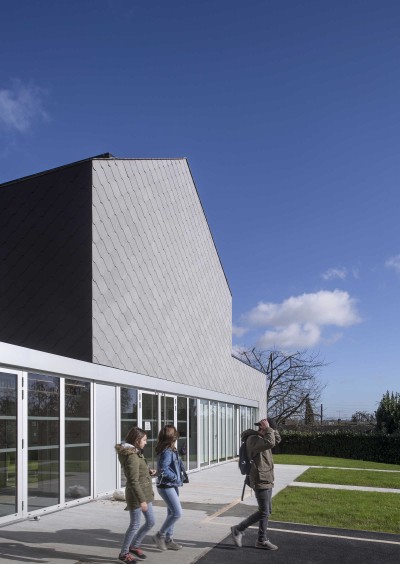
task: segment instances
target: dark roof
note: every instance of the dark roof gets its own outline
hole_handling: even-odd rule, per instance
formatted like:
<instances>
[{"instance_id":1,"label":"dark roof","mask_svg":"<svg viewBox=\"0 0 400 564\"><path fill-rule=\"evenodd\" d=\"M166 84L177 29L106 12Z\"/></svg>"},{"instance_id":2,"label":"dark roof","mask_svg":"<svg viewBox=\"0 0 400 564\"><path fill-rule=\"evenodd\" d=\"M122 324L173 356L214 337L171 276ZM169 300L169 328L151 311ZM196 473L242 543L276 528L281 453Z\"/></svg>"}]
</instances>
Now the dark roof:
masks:
<instances>
[{"instance_id":1,"label":"dark roof","mask_svg":"<svg viewBox=\"0 0 400 564\"><path fill-rule=\"evenodd\" d=\"M57 167L26 176L10 181L0 184L0 187L5 187L14 183L23 181L55 171L60 170L86 162L88 162L94 159L105 158L103 159L112 158L116 157L110 153L104 153L99 155L98 155L70 163Z\"/></svg>"}]
</instances>

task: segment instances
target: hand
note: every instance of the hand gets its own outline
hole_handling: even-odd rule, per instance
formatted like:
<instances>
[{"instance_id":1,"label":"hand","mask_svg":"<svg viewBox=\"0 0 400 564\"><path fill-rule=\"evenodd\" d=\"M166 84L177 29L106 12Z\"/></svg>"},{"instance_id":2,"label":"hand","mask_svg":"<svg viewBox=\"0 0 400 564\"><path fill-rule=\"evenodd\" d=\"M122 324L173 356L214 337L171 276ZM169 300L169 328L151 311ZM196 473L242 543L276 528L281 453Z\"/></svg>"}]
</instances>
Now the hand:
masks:
<instances>
[{"instance_id":1,"label":"hand","mask_svg":"<svg viewBox=\"0 0 400 564\"><path fill-rule=\"evenodd\" d=\"M153 469L149 469L149 472L150 476L155 476L157 474L157 470Z\"/></svg>"},{"instance_id":2,"label":"hand","mask_svg":"<svg viewBox=\"0 0 400 564\"><path fill-rule=\"evenodd\" d=\"M145 512L148 510L148 506L147 502L141 502L140 506L142 511Z\"/></svg>"}]
</instances>

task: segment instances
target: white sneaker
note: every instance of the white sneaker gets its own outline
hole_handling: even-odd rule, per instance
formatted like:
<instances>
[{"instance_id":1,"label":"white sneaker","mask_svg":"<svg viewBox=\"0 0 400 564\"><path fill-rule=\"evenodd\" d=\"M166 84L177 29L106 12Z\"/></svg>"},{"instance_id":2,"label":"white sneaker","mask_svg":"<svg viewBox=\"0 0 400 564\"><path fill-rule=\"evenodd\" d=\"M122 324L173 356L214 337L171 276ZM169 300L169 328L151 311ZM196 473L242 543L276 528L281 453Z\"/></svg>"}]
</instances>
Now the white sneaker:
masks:
<instances>
[{"instance_id":1,"label":"white sneaker","mask_svg":"<svg viewBox=\"0 0 400 564\"><path fill-rule=\"evenodd\" d=\"M278 546L273 544L268 540L264 540L266 541L258 541L255 543L255 547L257 548L269 550L277 550L278 548Z\"/></svg>"},{"instance_id":2,"label":"white sneaker","mask_svg":"<svg viewBox=\"0 0 400 564\"><path fill-rule=\"evenodd\" d=\"M239 531L236 526L232 526L231 529L231 535L236 546L241 547L242 547L242 542L243 532Z\"/></svg>"}]
</instances>

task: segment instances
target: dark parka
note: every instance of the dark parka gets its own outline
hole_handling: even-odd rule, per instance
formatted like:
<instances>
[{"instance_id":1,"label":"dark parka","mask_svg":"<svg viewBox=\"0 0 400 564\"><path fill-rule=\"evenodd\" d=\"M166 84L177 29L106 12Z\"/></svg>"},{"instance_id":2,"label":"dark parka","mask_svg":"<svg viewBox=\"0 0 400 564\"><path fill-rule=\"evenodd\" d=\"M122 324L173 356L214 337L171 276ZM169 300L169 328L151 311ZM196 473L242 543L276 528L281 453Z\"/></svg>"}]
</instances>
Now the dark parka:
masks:
<instances>
[{"instance_id":1,"label":"dark parka","mask_svg":"<svg viewBox=\"0 0 400 564\"><path fill-rule=\"evenodd\" d=\"M152 481L147 463L141 451L128 443L123 443L114 446L126 478L125 497L127 505L126 510L131 510L139 508L142 502L151 502L155 499L152 485Z\"/></svg>"},{"instance_id":2,"label":"dark parka","mask_svg":"<svg viewBox=\"0 0 400 564\"><path fill-rule=\"evenodd\" d=\"M280 442L281 438L278 431L270 427L265 430L264 436L260 436L257 431L251 429L245 430L242 434L242 440L246 440L247 453L250 459L253 460L249 477L249 485L254 489L269 489L273 487L274 483L274 465L271 450L274 446Z\"/></svg>"}]
</instances>

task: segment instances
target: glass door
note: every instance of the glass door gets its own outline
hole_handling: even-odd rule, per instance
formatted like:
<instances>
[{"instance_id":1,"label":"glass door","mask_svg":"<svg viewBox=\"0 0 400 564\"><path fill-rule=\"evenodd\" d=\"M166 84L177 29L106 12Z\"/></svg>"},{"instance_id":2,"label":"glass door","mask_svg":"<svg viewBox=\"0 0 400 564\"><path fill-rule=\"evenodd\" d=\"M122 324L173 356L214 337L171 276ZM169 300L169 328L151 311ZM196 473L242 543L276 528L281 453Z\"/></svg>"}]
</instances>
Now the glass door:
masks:
<instances>
[{"instance_id":1,"label":"glass door","mask_svg":"<svg viewBox=\"0 0 400 564\"><path fill-rule=\"evenodd\" d=\"M28 512L60 504L60 381L58 377L28 373Z\"/></svg>"},{"instance_id":2,"label":"glass door","mask_svg":"<svg viewBox=\"0 0 400 564\"><path fill-rule=\"evenodd\" d=\"M144 455L151 468L155 468L157 463L155 449L157 442L159 430L165 425L170 424L176 426L176 405L177 401L176 396L164 395L148 392L139 392L139 405L141 408L141 422L139 425L147 433L147 444L144 450Z\"/></svg>"},{"instance_id":3,"label":"glass door","mask_svg":"<svg viewBox=\"0 0 400 564\"><path fill-rule=\"evenodd\" d=\"M18 394L22 382L21 375L17 372L9 372L4 369L0 368L0 522L12 516L17 517L22 510L22 501L23 497L22 486L22 401L19 401L23 393Z\"/></svg>"},{"instance_id":4,"label":"glass door","mask_svg":"<svg viewBox=\"0 0 400 564\"><path fill-rule=\"evenodd\" d=\"M158 422L159 412L158 406L159 400L159 396L153 393L143 392L139 392L139 406L141 406L141 424L138 425L147 433L147 443L144 450L144 455L150 468L156 468L156 460L155 447L157 443L157 439L159 428Z\"/></svg>"},{"instance_id":5,"label":"glass door","mask_svg":"<svg viewBox=\"0 0 400 564\"><path fill-rule=\"evenodd\" d=\"M176 409L176 397L174 396L164 395L160 397L160 406L161 410L160 413L160 428L166 425L174 425L176 428L176 419L175 415Z\"/></svg>"}]
</instances>

